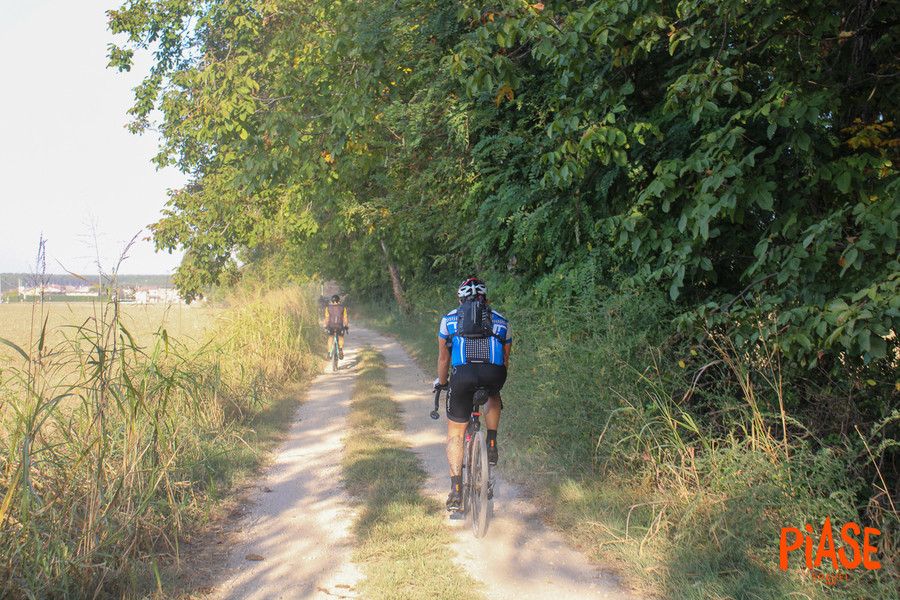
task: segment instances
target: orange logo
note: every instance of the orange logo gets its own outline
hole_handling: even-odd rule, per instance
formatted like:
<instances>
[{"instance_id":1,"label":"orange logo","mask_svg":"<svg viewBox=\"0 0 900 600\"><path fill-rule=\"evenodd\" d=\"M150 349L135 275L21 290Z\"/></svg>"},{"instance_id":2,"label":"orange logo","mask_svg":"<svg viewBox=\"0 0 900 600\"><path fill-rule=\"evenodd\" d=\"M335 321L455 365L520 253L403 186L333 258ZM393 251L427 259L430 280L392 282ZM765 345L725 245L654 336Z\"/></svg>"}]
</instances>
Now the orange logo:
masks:
<instances>
[{"instance_id":1,"label":"orange logo","mask_svg":"<svg viewBox=\"0 0 900 600\"><path fill-rule=\"evenodd\" d=\"M806 569L811 569L820 566L823 560L830 559L835 571L841 566L847 569L854 569L861 565L867 570L876 570L881 568L881 563L872 557L879 550L872 544L873 538L883 533L875 528L867 527L863 529L855 523L846 523L840 530L840 537L844 546L836 549L833 531L830 518L826 518L817 544L814 538L815 532L811 525L805 524L806 534L796 527L786 527L781 529L779 549L779 566L781 570L788 570L788 556L790 552L804 548ZM861 544L857 538L862 534ZM789 541L790 534L793 534L793 540Z\"/></svg>"}]
</instances>

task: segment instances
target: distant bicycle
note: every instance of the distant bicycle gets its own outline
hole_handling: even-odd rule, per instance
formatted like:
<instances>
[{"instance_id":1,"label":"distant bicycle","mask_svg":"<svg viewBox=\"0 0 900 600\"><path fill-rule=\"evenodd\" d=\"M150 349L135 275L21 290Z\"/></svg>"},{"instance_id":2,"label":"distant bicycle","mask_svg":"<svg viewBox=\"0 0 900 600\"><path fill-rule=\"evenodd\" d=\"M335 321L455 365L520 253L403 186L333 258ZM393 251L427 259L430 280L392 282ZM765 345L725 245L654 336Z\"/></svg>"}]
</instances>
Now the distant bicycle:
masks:
<instances>
[{"instance_id":1,"label":"distant bicycle","mask_svg":"<svg viewBox=\"0 0 900 600\"><path fill-rule=\"evenodd\" d=\"M490 511L490 505L493 495L493 477L487 454L487 442L485 433L481 429L480 417L482 416L480 409L489 399L488 391L484 388L478 388L474 394L473 408L465 431L462 472L463 477L462 490L462 503L460 512L470 522L475 538L481 538L486 534ZM441 391L446 390L446 386L435 387L434 408L429 415L436 420L441 417L438 411Z\"/></svg>"},{"instance_id":2,"label":"distant bicycle","mask_svg":"<svg viewBox=\"0 0 900 600\"><path fill-rule=\"evenodd\" d=\"M339 347L339 337L342 332L345 336L349 331L346 329L331 329L332 341L332 350L331 354L332 362L332 372L337 372L339 369L339 361L342 351Z\"/></svg>"}]
</instances>

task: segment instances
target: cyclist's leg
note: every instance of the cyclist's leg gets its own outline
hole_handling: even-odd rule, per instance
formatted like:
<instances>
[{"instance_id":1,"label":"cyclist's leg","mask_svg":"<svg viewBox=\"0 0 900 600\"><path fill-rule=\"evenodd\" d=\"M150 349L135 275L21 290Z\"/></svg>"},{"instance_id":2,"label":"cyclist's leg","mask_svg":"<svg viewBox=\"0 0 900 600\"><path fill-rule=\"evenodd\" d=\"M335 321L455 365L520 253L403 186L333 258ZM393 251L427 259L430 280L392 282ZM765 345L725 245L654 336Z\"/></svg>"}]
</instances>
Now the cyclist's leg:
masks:
<instances>
[{"instance_id":1,"label":"cyclist's leg","mask_svg":"<svg viewBox=\"0 0 900 600\"><path fill-rule=\"evenodd\" d=\"M464 367L452 367L446 403L446 411L448 423L447 456L451 479L451 494L448 500L448 508L452 508L451 504L454 494L458 498L461 491L462 477L462 468L465 432L472 409L472 399L474 392L474 379L471 375L471 370Z\"/></svg>"},{"instance_id":2,"label":"cyclist's leg","mask_svg":"<svg viewBox=\"0 0 900 600\"><path fill-rule=\"evenodd\" d=\"M491 465L496 465L498 462L499 451L497 441L497 436L502 408L502 402L499 394L490 396L488 402L485 404L484 413L486 429L486 440L488 448L487 452L488 460Z\"/></svg>"},{"instance_id":3,"label":"cyclist's leg","mask_svg":"<svg viewBox=\"0 0 900 600\"><path fill-rule=\"evenodd\" d=\"M451 490L446 503L448 510L457 511L462 508L462 469L466 423L456 423L448 419L448 431L446 451L450 475Z\"/></svg>"},{"instance_id":4,"label":"cyclist's leg","mask_svg":"<svg viewBox=\"0 0 900 600\"><path fill-rule=\"evenodd\" d=\"M465 431L467 423L456 423L448 419L448 426L447 447L446 452L450 474L452 478L461 476L463 457L463 450Z\"/></svg>"},{"instance_id":5,"label":"cyclist's leg","mask_svg":"<svg viewBox=\"0 0 900 600\"><path fill-rule=\"evenodd\" d=\"M480 365L477 384L486 388L489 393L489 398L483 409L486 425L488 430L496 430L500 420L500 414L502 410L502 403L500 392L506 380L507 375L506 368L500 365Z\"/></svg>"},{"instance_id":6,"label":"cyclist's leg","mask_svg":"<svg viewBox=\"0 0 900 600\"><path fill-rule=\"evenodd\" d=\"M477 365L461 365L452 367L449 380L449 387L446 399L446 411L448 420L465 426L468 422L473 408L473 398L478 382L478 372Z\"/></svg>"},{"instance_id":7,"label":"cyclist's leg","mask_svg":"<svg viewBox=\"0 0 900 600\"><path fill-rule=\"evenodd\" d=\"M492 464L497 464L498 459L497 436L502 408L502 402L500 391L505 383L507 372L504 366L486 364L478 383L488 388L490 394L489 399L484 408L484 412L489 461Z\"/></svg>"},{"instance_id":8,"label":"cyclist's leg","mask_svg":"<svg viewBox=\"0 0 900 600\"><path fill-rule=\"evenodd\" d=\"M338 340L339 356L342 360L343 359L344 337L342 334L338 334Z\"/></svg>"},{"instance_id":9,"label":"cyclist's leg","mask_svg":"<svg viewBox=\"0 0 900 600\"><path fill-rule=\"evenodd\" d=\"M502 403L500 399L500 394L489 396L489 401L485 404L484 413L485 422L487 430L497 430L499 425Z\"/></svg>"},{"instance_id":10,"label":"cyclist's leg","mask_svg":"<svg viewBox=\"0 0 900 600\"><path fill-rule=\"evenodd\" d=\"M329 327L327 335L328 343L328 356L330 357L332 356L334 339L333 333L331 329Z\"/></svg>"}]
</instances>

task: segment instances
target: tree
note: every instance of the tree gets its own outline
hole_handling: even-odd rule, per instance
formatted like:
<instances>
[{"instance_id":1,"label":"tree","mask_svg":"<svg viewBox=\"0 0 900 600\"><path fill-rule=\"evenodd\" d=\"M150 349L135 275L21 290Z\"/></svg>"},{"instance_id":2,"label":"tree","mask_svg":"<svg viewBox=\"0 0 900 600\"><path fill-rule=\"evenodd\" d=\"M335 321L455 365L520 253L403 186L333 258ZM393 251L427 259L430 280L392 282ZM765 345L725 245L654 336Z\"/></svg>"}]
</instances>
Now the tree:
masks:
<instances>
[{"instance_id":1,"label":"tree","mask_svg":"<svg viewBox=\"0 0 900 600\"><path fill-rule=\"evenodd\" d=\"M129 34L127 48L111 48L112 65L129 69L133 51L157 46L155 66L137 91L133 130L145 130L156 107L161 113L162 148L156 162L176 165L194 178L192 184L175 194L163 219L153 227L158 248L185 247L188 255L176 278L189 297L216 281L227 265L276 252L331 277L368 270L382 277L344 278L345 285L365 286L390 284L399 292L401 279L419 268L439 214L429 210L428 225L422 222L423 207L433 206L433 196L415 191L436 169L426 159L449 139L440 124L452 110L435 90L448 80L430 81L456 30L455 9L442 3L409 2L400 10L393 1L362 4L351 2L228 1L193 3L165 0L157 2L132 2L110 13L112 31ZM349 251L359 263L349 270L344 259ZM446 172L453 163L449 157L440 169ZM437 184L447 191L452 183L445 180ZM444 158L454 153L444 147L440 153ZM377 255L363 250L377 246Z\"/></svg>"},{"instance_id":2,"label":"tree","mask_svg":"<svg viewBox=\"0 0 900 600\"><path fill-rule=\"evenodd\" d=\"M503 106L501 134L483 140L492 156L511 144L540 149L540 170L522 154L494 180L484 199L498 215L527 214L513 236L528 242L528 219L538 219L560 256L579 256L578 246L606 244L614 257L630 256L631 283L667 285L671 298L684 306L683 324L725 328L740 337L776 336L782 349L808 366L837 353L864 363L895 356L900 304L897 253L899 115L893 99L900 90L898 24L889 2L754 2L693 0L674 3L635 1L625 2L483 2L462 11L472 30L449 60L473 97ZM571 225L574 219L594 228L589 234ZM533 256L546 264L553 250Z\"/></svg>"},{"instance_id":3,"label":"tree","mask_svg":"<svg viewBox=\"0 0 900 600\"><path fill-rule=\"evenodd\" d=\"M682 326L726 330L738 339L775 338L787 355L808 366L852 362L888 366L896 348L900 300L897 257L898 183L898 27L889 2L821 0L801 6L782 0L751 4L737 0L490 2L352 2L265 0L217 0L200 3L160 0L129 3L111 15L112 30L129 34L127 47L110 49L113 64L127 69L134 49L156 47L156 63L136 96L134 129L146 128L154 107L162 112L160 164L174 163L195 177L192 184L177 194L155 231L158 246L189 250L178 276L182 286L214 283L229 264L289 256L288 263L333 277L363 293L402 289L440 274L476 268L511 270L548 298L593 292L598 285L661 285L680 308Z\"/></svg>"}]
</instances>

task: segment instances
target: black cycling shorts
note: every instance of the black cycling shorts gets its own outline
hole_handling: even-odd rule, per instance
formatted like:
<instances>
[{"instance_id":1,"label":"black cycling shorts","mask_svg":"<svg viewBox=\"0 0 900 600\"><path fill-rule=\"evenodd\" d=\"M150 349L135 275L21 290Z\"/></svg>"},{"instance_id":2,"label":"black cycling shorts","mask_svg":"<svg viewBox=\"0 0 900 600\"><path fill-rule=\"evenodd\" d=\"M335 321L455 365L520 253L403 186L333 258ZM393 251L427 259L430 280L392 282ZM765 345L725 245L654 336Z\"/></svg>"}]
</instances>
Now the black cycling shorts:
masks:
<instances>
[{"instance_id":1,"label":"black cycling shorts","mask_svg":"<svg viewBox=\"0 0 900 600\"><path fill-rule=\"evenodd\" d=\"M507 370L505 366L492 364L466 364L452 367L449 383L449 391L447 396L446 405L447 418L451 421L458 423L464 423L468 421L473 408L473 398L477 387L485 387L491 396L499 394L507 378Z\"/></svg>"},{"instance_id":2,"label":"black cycling shorts","mask_svg":"<svg viewBox=\"0 0 900 600\"><path fill-rule=\"evenodd\" d=\"M344 334L344 330L343 326L335 327L331 326L327 326L326 329L329 336L334 335L332 334L337 333L339 337L343 337Z\"/></svg>"}]
</instances>

